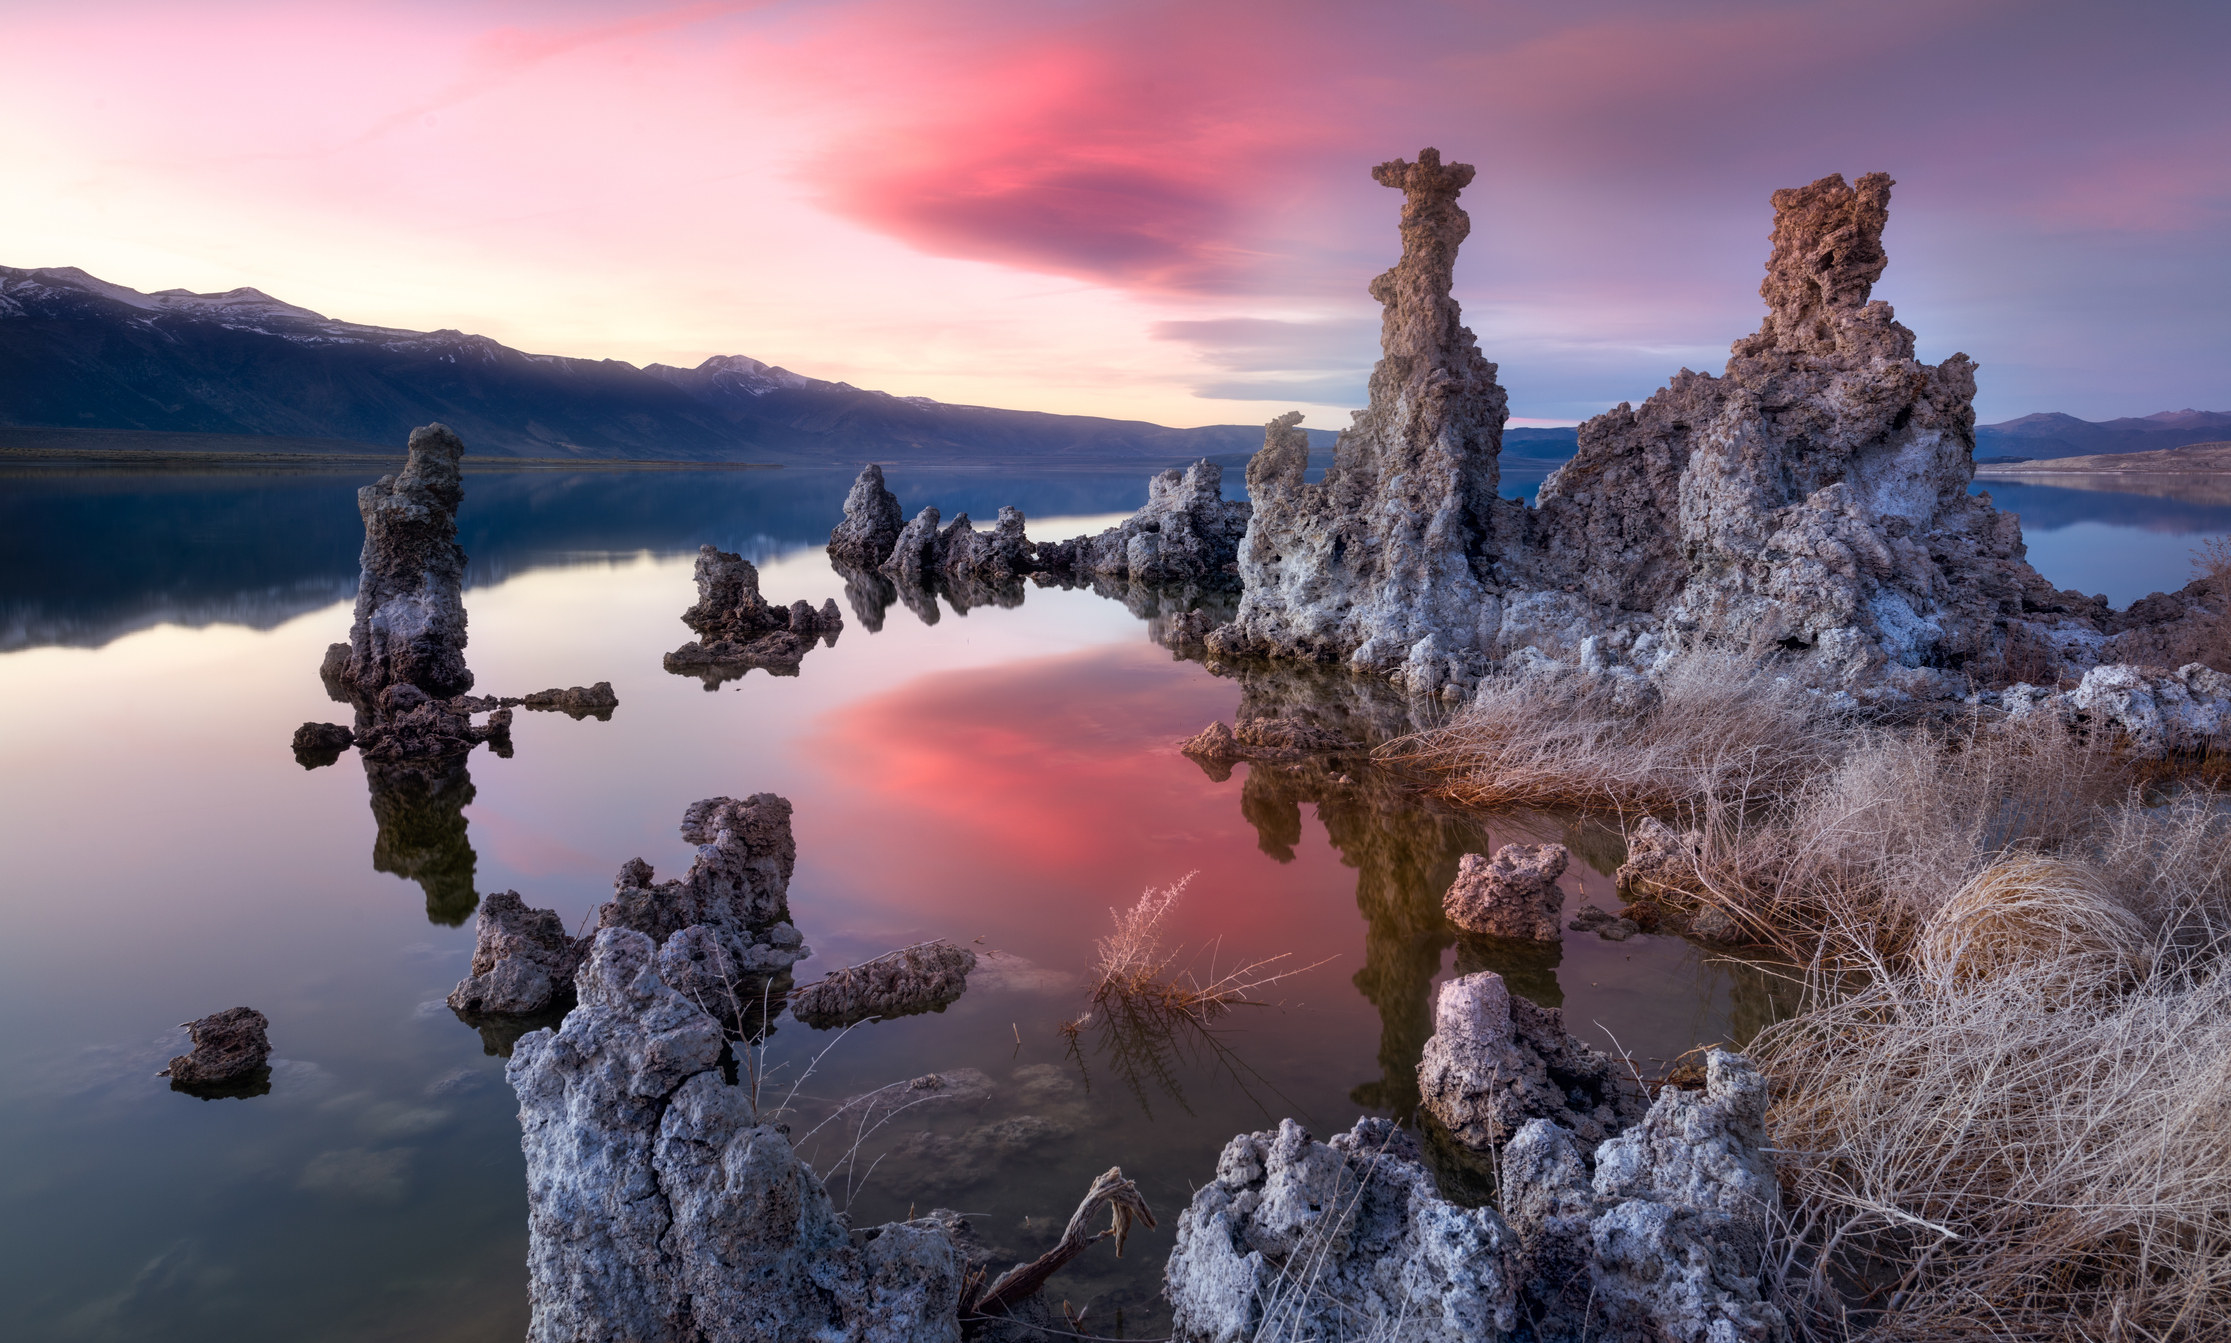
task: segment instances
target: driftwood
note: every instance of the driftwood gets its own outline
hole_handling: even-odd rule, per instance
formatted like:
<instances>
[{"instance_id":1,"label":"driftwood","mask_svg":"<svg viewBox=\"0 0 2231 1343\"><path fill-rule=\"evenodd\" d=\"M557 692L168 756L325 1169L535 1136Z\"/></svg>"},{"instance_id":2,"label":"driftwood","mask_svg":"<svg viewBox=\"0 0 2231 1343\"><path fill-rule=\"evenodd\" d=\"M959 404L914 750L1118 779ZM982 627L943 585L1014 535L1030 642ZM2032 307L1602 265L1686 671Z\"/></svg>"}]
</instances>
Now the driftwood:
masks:
<instances>
[{"instance_id":1,"label":"driftwood","mask_svg":"<svg viewBox=\"0 0 2231 1343\"><path fill-rule=\"evenodd\" d=\"M1119 1257L1133 1223L1142 1223L1151 1230L1158 1224L1134 1183L1117 1166L1097 1177L1070 1219L1057 1244L1034 1260L1009 1270L974 1299L964 1302L963 1314L1000 1314L1041 1290L1050 1277L1096 1241L1113 1235ZM1104 1206L1112 1213L1110 1227L1094 1234L1088 1228Z\"/></svg>"}]
</instances>

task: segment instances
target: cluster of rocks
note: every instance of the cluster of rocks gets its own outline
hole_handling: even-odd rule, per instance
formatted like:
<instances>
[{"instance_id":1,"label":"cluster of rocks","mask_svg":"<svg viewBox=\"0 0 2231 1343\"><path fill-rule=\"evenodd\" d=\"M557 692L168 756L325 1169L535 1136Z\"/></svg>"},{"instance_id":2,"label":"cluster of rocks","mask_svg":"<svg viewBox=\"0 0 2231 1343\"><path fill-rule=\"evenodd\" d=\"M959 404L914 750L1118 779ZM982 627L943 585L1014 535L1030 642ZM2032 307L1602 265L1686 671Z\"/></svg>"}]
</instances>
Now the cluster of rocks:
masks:
<instances>
[{"instance_id":1,"label":"cluster of rocks","mask_svg":"<svg viewBox=\"0 0 2231 1343\"><path fill-rule=\"evenodd\" d=\"M693 571L699 599L680 619L700 636L663 658L667 672L701 677L708 691L757 667L777 676L798 675L803 657L820 640L833 647L844 623L833 598L817 610L802 599L786 607L773 606L760 594L758 569L741 555L702 545Z\"/></svg>"},{"instance_id":2,"label":"cluster of rocks","mask_svg":"<svg viewBox=\"0 0 2231 1343\"><path fill-rule=\"evenodd\" d=\"M241 1098L268 1093L270 1086L268 1019L255 1009L241 1005L181 1024L189 1030L192 1048L189 1054L174 1057L159 1075L170 1078L172 1089L208 1099Z\"/></svg>"},{"instance_id":3,"label":"cluster of rocks","mask_svg":"<svg viewBox=\"0 0 2231 1343\"><path fill-rule=\"evenodd\" d=\"M652 867L639 857L624 864L615 881L614 896L597 910L596 929L628 928L654 940L664 981L734 1031L745 1034L786 998L788 968L811 953L790 921L787 892L797 856L788 801L772 793L740 800L720 796L693 803L684 813L680 834L698 848L689 870L679 879L657 883ZM570 937L556 912L527 907L514 891L491 895L481 906L471 974L450 993L449 1005L469 1020L481 1017L533 1015L563 1006L590 939Z\"/></svg>"},{"instance_id":4,"label":"cluster of rocks","mask_svg":"<svg viewBox=\"0 0 2231 1343\"><path fill-rule=\"evenodd\" d=\"M1612 1062L1565 1037L1557 1018L1507 994L1494 974L1452 981L1419 1074L1440 1132L1496 1173L1495 1206L1465 1206L1444 1196L1414 1138L1383 1120L1361 1119L1352 1131L1321 1144L1294 1122L1234 1138L1180 1220L1166 1275L1176 1339L1189 1343L1360 1336L1378 1328L1421 1340L1647 1338L1699 1343L1787 1338L1788 1323L1764 1293L1770 1219L1779 1197L1764 1130L1766 1083L1739 1054L1711 1051L1702 1092L1665 1088L1649 1104Z\"/></svg>"},{"instance_id":5,"label":"cluster of rocks","mask_svg":"<svg viewBox=\"0 0 2231 1343\"><path fill-rule=\"evenodd\" d=\"M1892 181L1882 173L1777 192L1762 327L1736 343L1722 375L1683 371L1639 407L1623 404L1581 426L1577 456L1547 479L1534 505L1497 496L1505 394L1449 293L1456 251L1470 225L1456 198L1475 173L1430 151L1374 169L1375 179L1404 193L1401 261L1370 285L1384 309L1381 359L1372 374L1369 404L1341 436L1322 482L1307 482L1308 444L1294 414L1272 422L1247 474L1255 509L1236 558L1243 594L1234 617L1204 639L1216 663L1268 658L1335 663L1452 701L1518 654L1644 675L1690 653L1736 654L1819 687L1879 702L1989 697L2123 730L2149 751L2217 738L2231 692L2193 658L2225 656L2229 581L2215 575L2115 613L2103 599L2055 589L2027 562L2018 520L1968 489L1973 475L1975 365L1961 353L1933 366L1915 359L1915 338L1870 291L1888 261L1881 244Z\"/></svg>"},{"instance_id":6,"label":"cluster of rocks","mask_svg":"<svg viewBox=\"0 0 2231 1343\"><path fill-rule=\"evenodd\" d=\"M1237 547L1247 528L1251 505L1223 499L1221 467L1205 460L1149 478L1149 501L1133 516L1099 534L1054 542L1032 542L1021 510L1004 505L992 530L980 532L965 512L947 521L933 504L906 521L878 465L869 465L855 481L827 547L856 616L869 630L878 630L890 605L903 603L927 624L937 623L939 595L962 615L973 606L1018 606L1026 581L1036 586L1091 586L1150 617L1179 616L1200 606L1203 595L1237 587ZM1189 633L1197 644L1210 624ZM1180 630L1171 637L1182 642L1189 632Z\"/></svg>"}]
</instances>

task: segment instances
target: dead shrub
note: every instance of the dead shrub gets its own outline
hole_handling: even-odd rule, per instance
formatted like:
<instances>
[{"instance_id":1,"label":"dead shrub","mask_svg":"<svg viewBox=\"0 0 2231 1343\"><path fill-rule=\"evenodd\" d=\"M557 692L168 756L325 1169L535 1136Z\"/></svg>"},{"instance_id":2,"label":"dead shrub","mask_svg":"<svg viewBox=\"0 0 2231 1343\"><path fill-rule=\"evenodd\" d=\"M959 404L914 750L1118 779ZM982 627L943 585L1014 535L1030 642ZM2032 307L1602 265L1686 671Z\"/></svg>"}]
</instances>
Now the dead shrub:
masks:
<instances>
[{"instance_id":1,"label":"dead shrub","mask_svg":"<svg viewBox=\"0 0 2231 1343\"><path fill-rule=\"evenodd\" d=\"M2089 865L2032 853L2011 853L1992 862L1961 887L1921 926L1915 950L1916 965L1924 976L1937 979L1990 978L2008 974L2067 973L2083 984L2119 985L2150 966L2150 935L2145 923L2109 890L2103 876Z\"/></svg>"}]
</instances>

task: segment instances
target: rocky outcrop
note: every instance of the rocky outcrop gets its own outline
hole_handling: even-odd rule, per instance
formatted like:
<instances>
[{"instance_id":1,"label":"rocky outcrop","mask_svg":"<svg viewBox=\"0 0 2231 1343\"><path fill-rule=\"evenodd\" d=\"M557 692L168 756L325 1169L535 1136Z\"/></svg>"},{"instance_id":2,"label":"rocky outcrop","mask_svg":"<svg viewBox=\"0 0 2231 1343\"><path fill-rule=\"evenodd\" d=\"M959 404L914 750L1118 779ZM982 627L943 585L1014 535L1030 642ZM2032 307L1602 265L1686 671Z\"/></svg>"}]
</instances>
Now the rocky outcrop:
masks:
<instances>
[{"instance_id":1,"label":"rocky outcrop","mask_svg":"<svg viewBox=\"0 0 2231 1343\"><path fill-rule=\"evenodd\" d=\"M2231 731L2231 676L2203 664L2191 663L2171 672L2120 664L2090 668L2074 689L2055 692L2022 683L1976 698L2003 708L2010 716L2053 715L2077 730L2112 729L2138 754L2154 758L2208 750Z\"/></svg>"},{"instance_id":2,"label":"rocky outcrop","mask_svg":"<svg viewBox=\"0 0 2231 1343\"><path fill-rule=\"evenodd\" d=\"M1396 160L1373 169L1375 181L1403 192L1400 262L1373 280L1369 292L1383 305L1382 356L1371 377L1369 404L1341 434L1323 482L1307 483L1308 443L1296 413L1273 422L1246 475L1255 512L1236 560L1246 591L1234 623L1210 638L1211 650L1226 657L1257 655L1345 662L1361 672L1401 672L1407 683L1425 691L1478 662L1494 637L1500 609L1489 574L1495 550L1499 451L1507 404L1493 365L1483 358L1450 293L1456 251L1470 227L1456 197L1475 175L1471 165L1442 163L1437 150L1425 149L1415 163Z\"/></svg>"},{"instance_id":3,"label":"rocky outcrop","mask_svg":"<svg viewBox=\"0 0 2231 1343\"><path fill-rule=\"evenodd\" d=\"M741 801L726 797L706 798L687 807L680 830L684 839L700 847L689 869L681 879L655 883L653 867L639 858L628 861L615 879L613 898L598 908L598 929L622 928L646 934L658 945L663 981L735 1030L784 998L789 985L775 981L811 952L789 920L787 892L796 857L789 801L764 792Z\"/></svg>"},{"instance_id":4,"label":"rocky outcrop","mask_svg":"<svg viewBox=\"0 0 2231 1343\"><path fill-rule=\"evenodd\" d=\"M608 721L617 706L617 698L609 681L600 681L589 687L576 686L562 689L555 688L534 692L519 698L516 704L531 710L563 712L576 721L593 716L600 721Z\"/></svg>"},{"instance_id":5,"label":"rocky outcrop","mask_svg":"<svg viewBox=\"0 0 2231 1343\"><path fill-rule=\"evenodd\" d=\"M190 1032L192 1052L172 1059L160 1075L170 1077L173 1089L192 1092L236 1090L268 1078L269 1041L267 1017L246 1006L228 1009L183 1024Z\"/></svg>"},{"instance_id":6,"label":"rocky outcrop","mask_svg":"<svg viewBox=\"0 0 2231 1343\"><path fill-rule=\"evenodd\" d=\"M1570 854L1561 843L1529 846L1505 845L1490 858L1477 853L1464 855L1457 878L1443 897L1443 910L1451 922L1468 932L1517 940L1559 942L1563 895L1556 882L1568 864Z\"/></svg>"},{"instance_id":7,"label":"rocky outcrop","mask_svg":"<svg viewBox=\"0 0 2231 1343\"><path fill-rule=\"evenodd\" d=\"M546 1012L571 996L573 976L586 947L569 935L562 919L552 910L529 908L515 890L489 894L480 904L475 948L468 976L448 996L448 1005L462 1016L529 1015Z\"/></svg>"},{"instance_id":8,"label":"rocky outcrop","mask_svg":"<svg viewBox=\"0 0 2231 1343\"><path fill-rule=\"evenodd\" d=\"M881 466L871 463L862 469L845 499L843 520L833 529L826 549L836 564L872 569L881 565L892 555L905 521L896 498L886 486Z\"/></svg>"},{"instance_id":9,"label":"rocky outcrop","mask_svg":"<svg viewBox=\"0 0 2231 1343\"><path fill-rule=\"evenodd\" d=\"M332 677L356 698L368 699L394 683L410 684L436 700L470 691L474 678L465 663L466 619L461 597L465 556L456 539L456 511L464 496L460 464L465 445L445 426L433 423L410 433L406 468L358 491L358 505L365 531L360 584L347 654L329 650Z\"/></svg>"},{"instance_id":10,"label":"rocky outcrop","mask_svg":"<svg viewBox=\"0 0 2231 1343\"><path fill-rule=\"evenodd\" d=\"M1692 1343L1786 1339L1789 1323L1762 1291L1772 1214L1780 1202L1764 1126L1766 1082L1741 1056L1713 1049L1703 1092L1666 1088L1637 1128L1596 1148L1592 1181L1570 1131L1537 1119L1520 1131L1503 1153L1504 1204L1526 1249L1521 1275L1540 1338L1638 1337Z\"/></svg>"},{"instance_id":11,"label":"rocky outcrop","mask_svg":"<svg viewBox=\"0 0 2231 1343\"><path fill-rule=\"evenodd\" d=\"M1222 467L1204 459L1185 469L1169 469L1149 479L1149 502L1127 520L1094 536L1039 545L1034 552L1037 565L1044 570L1083 579L1102 579L1158 585L1187 582L1237 585L1238 547L1248 528L1253 506L1244 501L1226 501L1222 496Z\"/></svg>"},{"instance_id":12,"label":"rocky outcrop","mask_svg":"<svg viewBox=\"0 0 2231 1343\"><path fill-rule=\"evenodd\" d=\"M1765 1084L1746 1059L1714 1050L1702 1092L1665 1089L1629 1133L1592 1148L1569 1129L1542 1117L1525 1122L1500 1149L1498 1207L1464 1208L1440 1196L1409 1137L1383 1120L1367 1119L1329 1144L1316 1144L1290 1119L1277 1132L1242 1135L1226 1146L1213 1183L1199 1190L1181 1218L1165 1277L1178 1343L1366 1337L1436 1338L1568 1343L1601 1338L1711 1343L1778 1343L1790 1336L1787 1322L1763 1291L1772 1214L1779 1196L1764 1131Z\"/></svg>"},{"instance_id":13,"label":"rocky outcrop","mask_svg":"<svg viewBox=\"0 0 2231 1343\"><path fill-rule=\"evenodd\" d=\"M1509 1338L1518 1323L1517 1238L1492 1208L1461 1208L1439 1197L1408 1135L1385 1120L1366 1118L1328 1144L1318 1142L1289 1118L1276 1131L1235 1136L1219 1156L1215 1180L1199 1190L1179 1220L1165 1276L1175 1339L1187 1343L1296 1343L1309 1339L1391 1337L1435 1343Z\"/></svg>"},{"instance_id":14,"label":"rocky outcrop","mask_svg":"<svg viewBox=\"0 0 2231 1343\"><path fill-rule=\"evenodd\" d=\"M977 959L973 951L941 940L900 949L858 965L836 970L819 981L794 990L788 1000L791 1016L814 1029L834 1029L869 1020L941 1011L961 996Z\"/></svg>"},{"instance_id":15,"label":"rocky outcrop","mask_svg":"<svg viewBox=\"0 0 2231 1343\"><path fill-rule=\"evenodd\" d=\"M774 675L797 675L803 658L818 638L833 646L844 624L833 598L817 610L801 599L786 608L773 606L760 594L757 568L739 555L702 545L694 570L699 600L680 617L699 637L664 657L666 671L702 677L709 691L758 667Z\"/></svg>"},{"instance_id":16,"label":"rocky outcrop","mask_svg":"<svg viewBox=\"0 0 2231 1343\"><path fill-rule=\"evenodd\" d=\"M1509 993L1501 974L1480 971L1442 984L1435 1009L1435 1034L1427 1042L1417 1071L1423 1109L1457 1145L1476 1154L1492 1154L1528 1121L1542 1118L1572 1131L1589 1148L1640 1121L1647 1106L1641 1087L1624 1065L1567 1035L1560 1012Z\"/></svg>"},{"instance_id":17,"label":"rocky outcrop","mask_svg":"<svg viewBox=\"0 0 2231 1343\"><path fill-rule=\"evenodd\" d=\"M1216 782L1229 778L1231 765L1238 762L1289 763L1313 756L1343 753L1362 754L1359 746L1300 719L1280 717L1241 718L1236 729L1215 721L1198 734L1177 743L1180 751L1200 763Z\"/></svg>"},{"instance_id":18,"label":"rocky outcrop","mask_svg":"<svg viewBox=\"0 0 2231 1343\"><path fill-rule=\"evenodd\" d=\"M945 1224L932 1218L848 1231L815 1174L796 1156L785 1133L753 1112L750 1089L726 1083L719 1068L725 1042L721 1024L663 981L653 941L630 929L600 930L578 978L580 1003L558 1029L523 1036L505 1073L519 1097L529 1200L530 1339L540 1343L716 1343L809 1338L856 1343L956 1343L964 1261Z\"/></svg>"},{"instance_id":19,"label":"rocky outcrop","mask_svg":"<svg viewBox=\"0 0 2231 1343\"><path fill-rule=\"evenodd\" d=\"M360 756L368 762L418 761L463 755L485 741L500 753L508 753L511 710L502 707L489 710L483 724L473 724L474 709L464 698L435 699L407 681L391 684L359 710L355 744Z\"/></svg>"}]
</instances>

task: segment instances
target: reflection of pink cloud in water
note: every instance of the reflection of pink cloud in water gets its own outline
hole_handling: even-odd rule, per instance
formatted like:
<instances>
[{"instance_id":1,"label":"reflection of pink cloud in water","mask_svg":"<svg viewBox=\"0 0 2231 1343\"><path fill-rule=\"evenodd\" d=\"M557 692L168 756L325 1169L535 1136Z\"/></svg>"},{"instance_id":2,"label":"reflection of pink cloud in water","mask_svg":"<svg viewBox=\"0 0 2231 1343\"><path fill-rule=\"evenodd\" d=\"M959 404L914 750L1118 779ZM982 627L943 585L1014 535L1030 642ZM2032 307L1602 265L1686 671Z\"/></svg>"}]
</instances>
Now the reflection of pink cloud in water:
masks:
<instances>
[{"instance_id":1,"label":"reflection of pink cloud in water","mask_svg":"<svg viewBox=\"0 0 2231 1343\"><path fill-rule=\"evenodd\" d=\"M544 828L483 805L468 805L464 810L471 827L469 837L479 855L527 876L596 875L617 871L619 859L598 855L573 845Z\"/></svg>"},{"instance_id":2,"label":"reflection of pink cloud in water","mask_svg":"<svg viewBox=\"0 0 2231 1343\"><path fill-rule=\"evenodd\" d=\"M1230 717L1237 690L1143 643L981 670L925 676L825 720L799 742L828 780L826 792L797 799L801 861L819 883L886 912L892 924L963 939L975 936L1053 965L1077 965L1109 925L1107 909L1198 870L1170 924L1171 940L1198 949L1221 935L1229 958L1279 952L1343 956L1352 974L1361 939L1353 902L1354 877L1321 840L1302 844L1298 861L1282 866L1264 857L1239 807L1240 777L1214 784L1172 745L1211 719Z\"/></svg>"}]
</instances>

